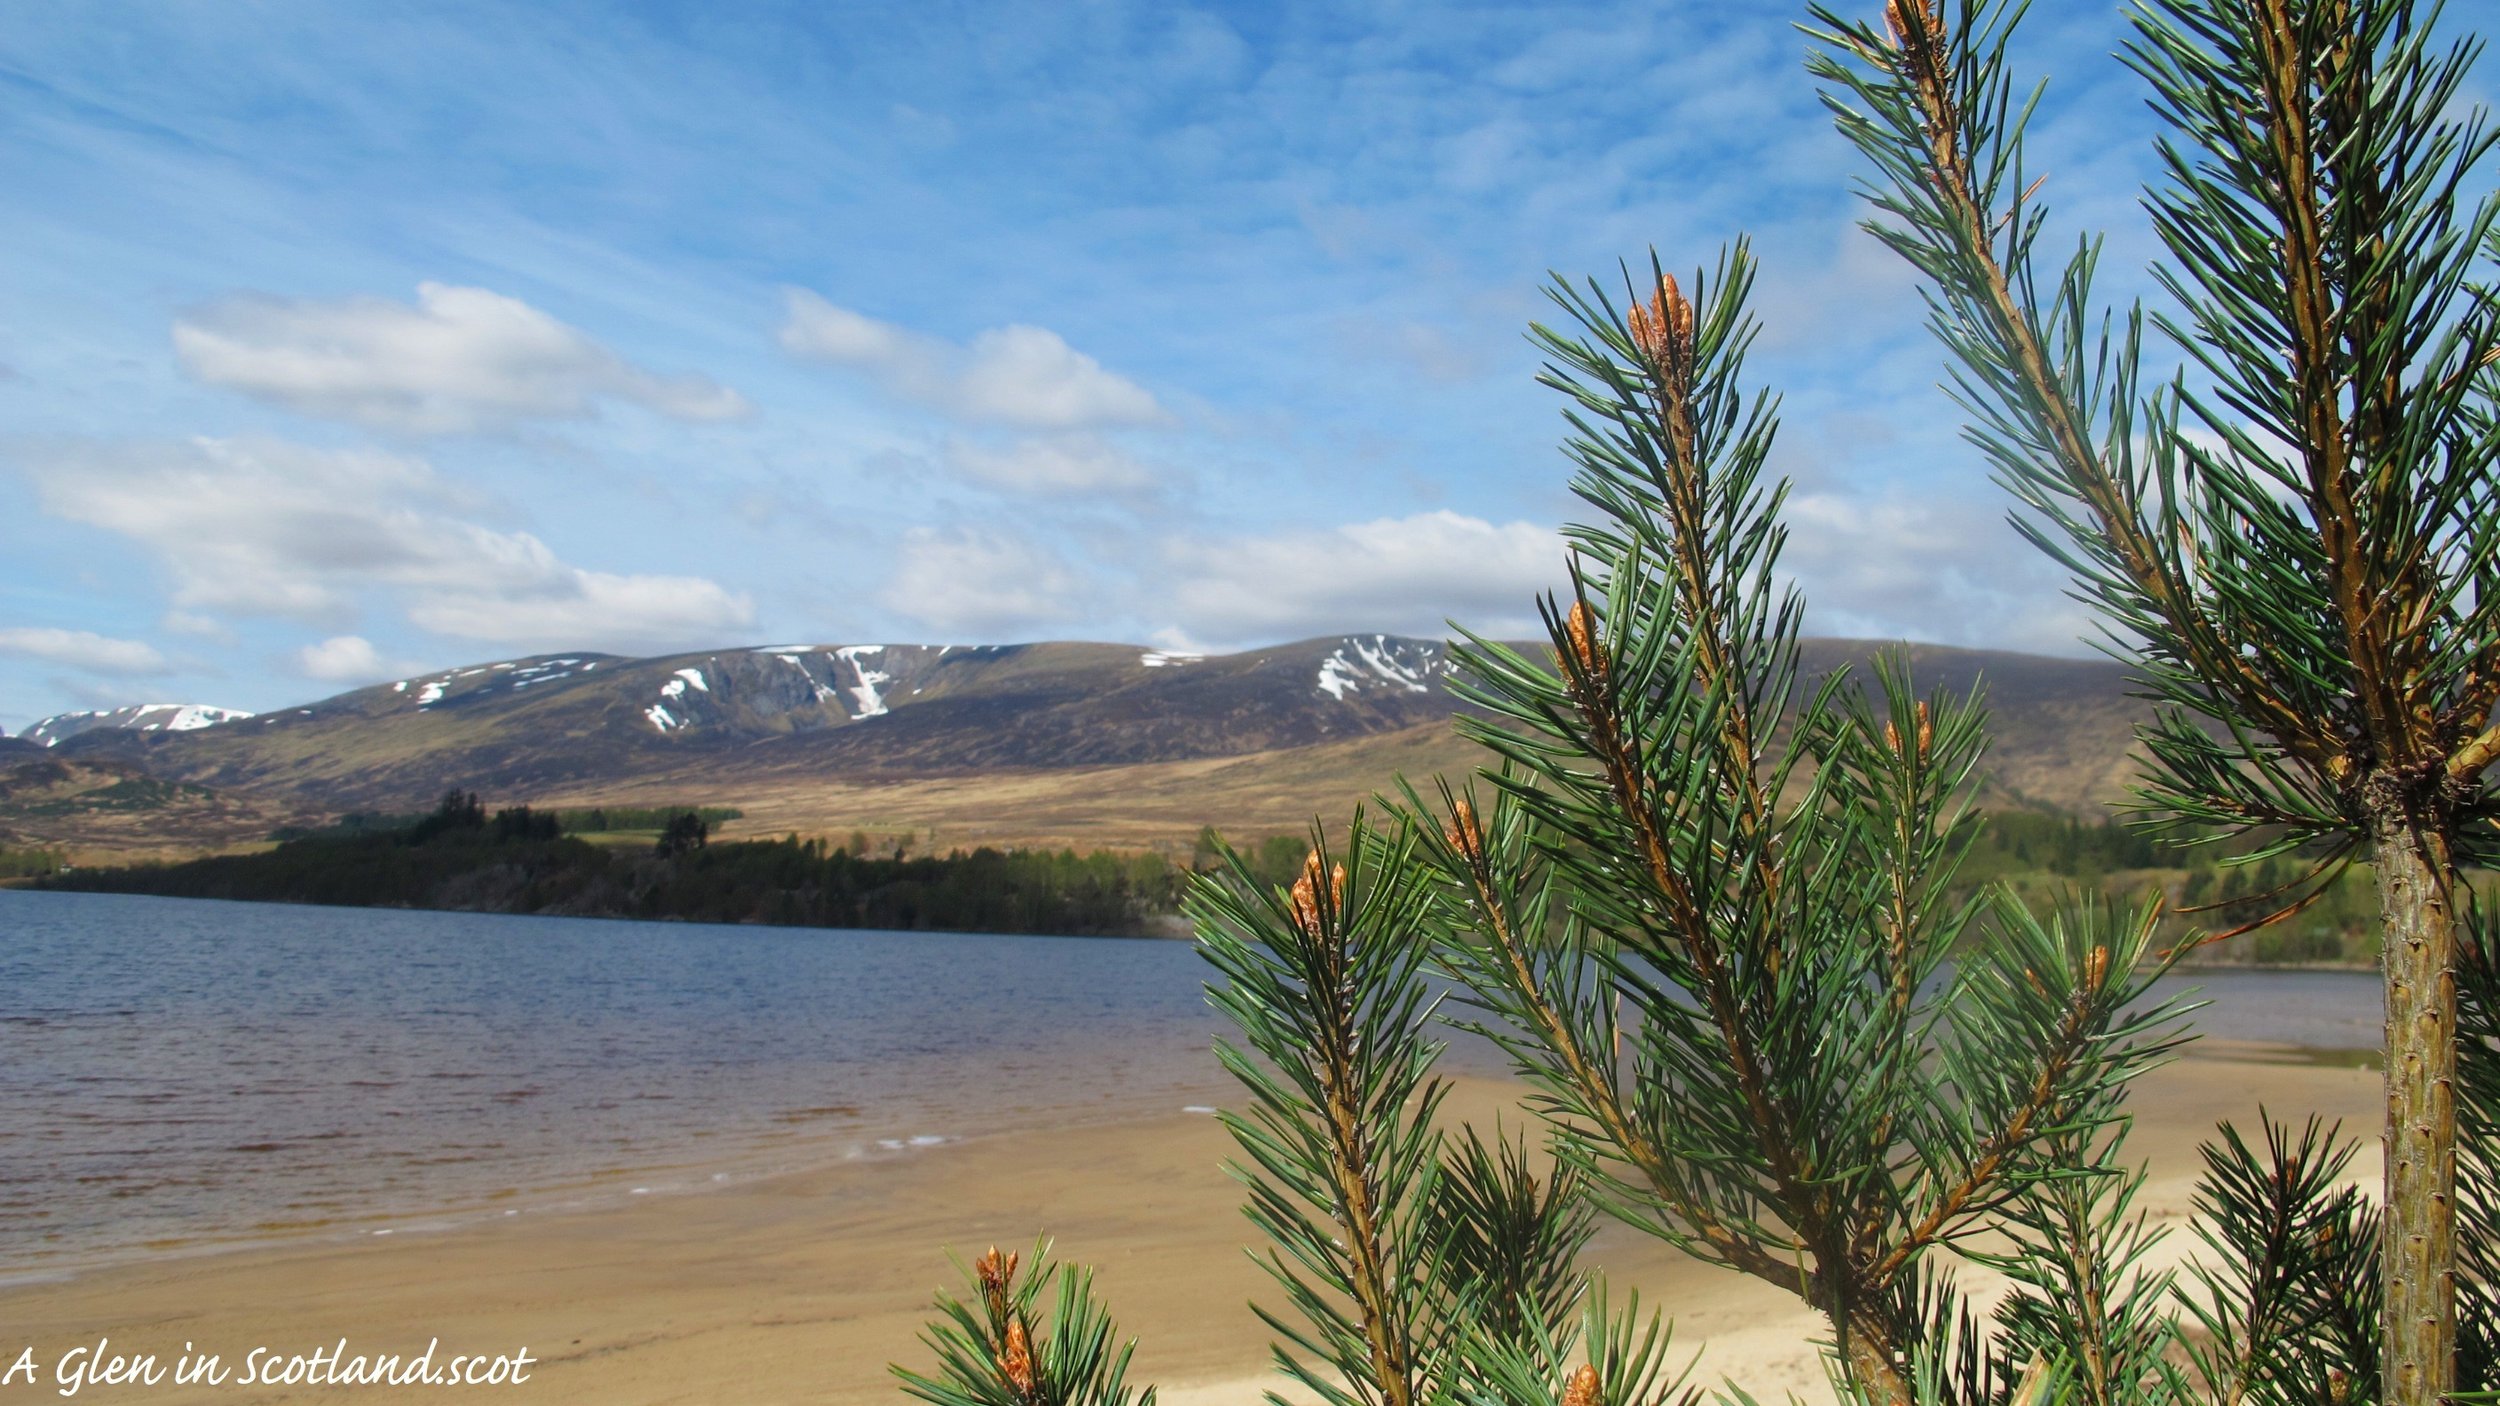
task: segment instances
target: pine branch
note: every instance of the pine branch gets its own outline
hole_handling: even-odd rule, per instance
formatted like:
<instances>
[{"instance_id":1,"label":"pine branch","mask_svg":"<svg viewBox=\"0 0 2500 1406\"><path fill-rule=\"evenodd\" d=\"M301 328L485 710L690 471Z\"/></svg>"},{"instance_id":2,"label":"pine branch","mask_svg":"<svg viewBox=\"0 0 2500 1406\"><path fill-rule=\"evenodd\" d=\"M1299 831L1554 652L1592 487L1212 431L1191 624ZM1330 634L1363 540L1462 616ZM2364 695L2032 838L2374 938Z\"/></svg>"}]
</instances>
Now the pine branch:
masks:
<instances>
[{"instance_id":1,"label":"pine branch","mask_svg":"<svg viewBox=\"0 0 2500 1406\"><path fill-rule=\"evenodd\" d=\"M1291 890L1262 890L1238 854L1222 848L1223 874L1200 882L1188 900L1204 956L1224 979L1208 995L1241 1032L1248 1048L1219 1041L1218 1056L1251 1096L1250 1111L1222 1115L1248 1160L1232 1169L1251 1194L1246 1213L1272 1243L1263 1263L1284 1290L1298 1322L1260 1308L1260 1317L1310 1360L1278 1346L1279 1367L1333 1406L1414 1406L1440 1376L1450 1326L1436 1311L1452 1300L1430 1221L1439 1171L1440 1136L1431 1121L1446 1089L1430 1073L1442 1047L1425 1034L1434 1003L1423 981L1422 922L1430 897L1404 828L1386 834L1364 827L1358 813L1343 863L1330 858L1325 835L1315 829L1310 857Z\"/></svg>"},{"instance_id":2,"label":"pine branch","mask_svg":"<svg viewBox=\"0 0 2500 1406\"><path fill-rule=\"evenodd\" d=\"M1113 1322L1093 1296L1090 1272L1074 1265L1049 1265L1047 1240L1037 1243L1021 1274L1019 1255L990 1249L971 1266L956 1265L971 1293L964 1299L941 1290L935 1303L940 1315L920 1337L938 1357L937 1376L926 1375L895 1365L890 1369L910 1395L935 1406L1155 1406L1155 1388L1133 1389L1124 1380L1135 1343L1113 1347Z\"/></svg>"},{"instance_id":3,"label":"pine branch","mask_svg":"<svg viewBox=\"0 0 2500 1406\"><path fill-rule=\"evenodd\" d=\"M2222 1125L2220 1143L2203 1147L2207 1171L2197 1193L2198 1235L2219 1258L2192 1271L2204 1294L2185 1298L2186 1308L2211 1338L2191 1352L2195 1369L2220 1406L2244 1403L2351 1402L2369 1399L2376 1382L2376 1213L2351 1187L2340 1184L2354 1148L2312 1117L2300 1132L2266 1118L2263 1152L2254 1151L2232 1125Z\"/></svg>"},{"instance_id":4,"label":"pine branch","mask_svg":"<svg viewBox=\"0 0 2500 1406\"><path fill-rule=\"evenodd\" d=\"M1827 1315L1847 1378L1883 1401L1907 1402L1910 1354L1926 1340L1916 1300L1923 1256L1966 1235L2037 1177L2038 1146L2063 1132L2100 1127L2114 1090L2167 1047L2128 1007L2163 965L2146 950L2150 918L2122 933L2090 914L2051 927L2006 917L2017 967L1971 960L1939 999L1936 978L1976 911L1945 898L1970 839L1966 808L1985 727L1975 700L1915 696L1903 669L1881 662L1865 698L1846 676L1798 686L1795 597L1775 587L1783 487L1761 477L1776 426L1765 399L1738 394L1752 263L1741 246L1686 287L1653 264L1647 296L1620 315L1600 288L1554 290L1576 329L1535 332L1551 358L1545 380L1571 397L1576 490L1599 516L1568 531L1579 549L1570 598L1546 602L1551 668L1479 638L1457 651L1466 693L1497 721L1464 725L1502 759L1489 827L1471 797L1445 792L1430 852L1443 874L1444 960L1527 1077L1608 1211L1697 1254L1789 1288Z\"/></svg>"}]
</instances>

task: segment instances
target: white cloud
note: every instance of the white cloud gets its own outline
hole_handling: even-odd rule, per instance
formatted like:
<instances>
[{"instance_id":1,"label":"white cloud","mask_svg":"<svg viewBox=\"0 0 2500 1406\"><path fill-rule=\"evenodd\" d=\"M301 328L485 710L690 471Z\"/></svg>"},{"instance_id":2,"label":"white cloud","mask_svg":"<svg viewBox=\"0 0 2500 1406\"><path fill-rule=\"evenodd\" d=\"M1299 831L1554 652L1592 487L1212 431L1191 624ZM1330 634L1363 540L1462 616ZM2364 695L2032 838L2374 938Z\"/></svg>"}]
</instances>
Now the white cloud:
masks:
<instances>
[{"instance_id":1,"label":"white cloud","mask_svg":"<svg viewBox=\"0 0 2500 1406\"><path fill-rule=\"evenodd\" d=\"M47 627L0 627L0 653L30 657L99 674L122 675L150 675L170 672L170 664L158 650L145 642L117 639L89 632Z\"/></svg>"},{"instance_id":2,"label":"white cloud","mask_svg":"<svg viewBox=\"0 0 2500 1406\"><path fill-rule=\"evenodd\" d=\"M2067 655L2089 652L2082 640L2096 637L2090 611L2061 594L2063 575L2053 563L2018 537L1995 501L1975 495L1958 498L1913 498L1897 491L1878 496L1800 490L1789 497L1783 514L1791 536L1782 564L1807 596L1807 628L1813 633L1877 639L1909 639Z\"/></svg>"},{"instance_id":3,"label":"white cloud","mask_svg":"<svg viewBox=\"0 0 2500 1406\"><path fill-rule=\"evenodd\" d=\"M1074 429L1159 423L1169 418L1154 396L1134 381L1110 371L1047 328L1018 324L984 330L963 345L880 321L833 304L813 292L794 288L786 291L788 315L778 337L790 354L865 370L898 393L958 418L1036 429Z\"/></svg>"},{"instance_id":4,"label":"white cloud","mask_svg":"<svg viewBox=\"0 0 2500 1406\"><path fill-rule=\"evenodd\" d=\"M944 461L960 476L994 488L1043 495L1136 492L1154 486L1154 473L1145 465L1118 448L1087 436L1061 436L1045 439L1021 439L1000 448L950 438L944 446Z\"/></svg>"},{"instance_id":5,"label":"white cloud","mask_svg":"<svg viewBox=\"0 0 2500 1406\"><path fill-rule=\"evenodd\" d=\"M172 579L176 609L337 622L354 616L368 591L396 595L415 624L442 634L509 645L654 651L712 643L753 623L752 601L705 578L653 575L620 576L570 565L530 533L498 531L455 516L461 498L420 459L376 452L323 450L270 439L200 440L174 445L89 446L38 465L31 474L45 508L57 516L114 531L155 550Z\"/></svg>"},{"instance_id":6,"label":"white cloud","mask_svg":"<svg viewBox=\"0 0 2500 1406\"><path fill-rule=\"evenodd\" d=\"M415 306L373 296L328 300L246 296L200 308L174 323L175 352L191 376L307 415L413 435L498 433L528 421L580 419L593 415L602 400L619 400L682 420L716 420L744 416L751 408L742 396L700 375L662 376L631 365L582 332L525 303L487 289L420 283Z\"/></svg>"},{"instance_id":7,"label":"white cloud","mask_svg":"<svg viewBox=\"0 0 2500 1406\"><path fill-rule=\"evenodd\" d=\"M1172 562L1178 574L1171 596L1176 626L1185 636L1227 644L1260 643L1347 630L1385 630L1431 636L1444 633L1449 618L1488 633L1515 633L1533 626L1535 595L1566 580L1564 543L1553 529L1521 521L1501 525L1442 510L1329 528L1226 541L1198 541L1173 549Z\"/></svg>"},{"instance_id":8,"label":"white cloud","mask_svg":"<svg viewBox=\"0 0 2500 1406\"><path fill-rule=\"evenodd\" d=\"M180 610L170 610L163 615L160 622L164 628L173 632L228 645L236 643L238 637L230 626L211 616Z\"/></svg>"},{"instance_id":9,"label":"white cloud","mask_svg":"<svg viewBox=\"0 0 2500 1406\"><path fill-rule=\"evenodd\" d=\"M421 665L385 659L370 641L361 636L344 635L301 648L294 659L299 673L311 679L334 683L365 684L421 672Z\"/></svg>"},{"instance_id":10,"label":"white cloud","mask_svg":"<svg viewBox=\"0 0 2500 1406\"><path fill-rule=\"evenodd\" d=\"M437 633L519 647L570 648L604 645L626 653L659 652L717 644L754 623L752 599L704 578L650 575L620 575L562 566L537 590L510 596L455 592L427 595L411 602L406 613L414 624Z\"/></svg>"},{"instance_id":11,"label":"white cloud","mask_svg":"<svg viewBox=\"0 0 2500 1406\"><path fill-rule=\"evenodd\" d=\"M893 578L879 597L882 604L898 613L943 632L990 640L1009 638L1074 618L1073 597L1082 589L1081 579L1055 556L1033 544L985 531L916 529L906 535Z\"/></svg>"}]
</instances>

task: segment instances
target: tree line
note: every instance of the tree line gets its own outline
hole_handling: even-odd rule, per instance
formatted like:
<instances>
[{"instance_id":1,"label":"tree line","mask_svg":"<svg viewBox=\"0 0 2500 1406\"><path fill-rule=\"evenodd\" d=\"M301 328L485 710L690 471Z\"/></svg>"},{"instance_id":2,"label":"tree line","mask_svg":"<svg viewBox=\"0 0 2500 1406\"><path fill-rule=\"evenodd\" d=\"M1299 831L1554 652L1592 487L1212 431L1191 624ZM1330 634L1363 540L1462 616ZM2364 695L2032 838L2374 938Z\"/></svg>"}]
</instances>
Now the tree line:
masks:
<instances>
[{"instance_id":1,"label":"tree line","mask_svg":"<svg viewBox=\"0 0 2500 1406\"><path fill-rule=\"evenodd\" d=\"M1144 934L1177 906L1185 873L1156 854L982 848L919 856L877 855L811 838L710 843L705 808L657 814L659 841L647 849L596 844L570 833L566 814L523 806L489 809L474 792L454 790L432 812L391 828L343 827L288 840L263 853L215 856L182 863L54 873L36 881L42 888L220 899L826 927L1109 935Z\"/></svg>"}]
</instances>

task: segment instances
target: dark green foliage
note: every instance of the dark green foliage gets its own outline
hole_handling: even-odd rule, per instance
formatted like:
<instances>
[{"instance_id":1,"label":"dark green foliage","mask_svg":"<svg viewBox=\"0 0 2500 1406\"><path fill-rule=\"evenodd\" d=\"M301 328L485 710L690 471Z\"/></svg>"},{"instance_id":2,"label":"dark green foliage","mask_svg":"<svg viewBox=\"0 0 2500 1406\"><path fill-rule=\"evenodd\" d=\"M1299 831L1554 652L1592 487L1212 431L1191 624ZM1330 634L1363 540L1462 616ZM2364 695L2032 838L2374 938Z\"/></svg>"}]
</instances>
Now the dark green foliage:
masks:
<instances>
[{"instance_id":1,"label":"dark green foliage","mask_svg":"<svg viewBox=\"0 0 2500 1406\"><path fill-rule=\"evenodd\" d=\"M2273 911L2293 914L2368 859L2378 891L2389 1032L2379 1394L2395 1406L2431 1406L2458 1385L2487 1390L2456 1279L2493 1223L2463 1215L2462 1062L2489 1057L2460 1039L2467 868L2499 857L2500 557L2500 201L2482 173L2496 134L2463 97L2480 42L2439 37L2440 6L2404 0L2143 0L2126 53L2168 129L2147 207L2169 259L2152 269L2168 307L2111 315L2094 290L2099 240L2086 237L2061 264L2040 256L2047 215L2025 156L2025 128L2040 94L2017 95L2007 60L2023 0L1891 0L1881 29L1816 6L1816 73L1839 127L1875 170L1869 230L1919 271L1972 441L2019 504L2017 527L2066 569L2156 708L2137 797L2144 824L2294 862ZM2149 375L2142 339L2150 325L2186 363L2166 384ZM2280 956L2319 952L2333 941L2315 930L2276 945Z\"/></svg>"},{"instance_id":2,"label":"dark green foliage","mask_svg":"<svg viewBox=\"0 0 2500 1406\"><path fill-rule=\"evenodd\" d=\"M2228 1123L2202 1151L2207 1167L2197 1195L2197 1233L2216 1258L2194 1271L2204 1293L2187 1298L2188 1309L2206 1334L2191 1354L2196 1374L2215 1399L2284 1405L2365 1401L2374 1395L2380 1369L2377 1320L2381 1291L2377 1264L2378 1210L2342 1179L2355 1148L2311 1118L2300 1133L2264 1118L2265 1148L2260 1154Z\"/></svg>"},{"instance_id":3,"label":"dark green foliage","mask_svg":"<svg viewBox=\"0 0 2500 1406\"><path fill-rule=\"evenodd\" d=\"M1260 885L1245 861L1230 856L1225 879L1201 883L1188 900L1204 955L1222 977L1209 998L1241 1031L1245 1045L1219 1040L1216 1055L1244 1086L1251 1106L1222 1116L1248 1160L1234 1169L1251 1194L1246 1213L1273 1246L1263 1261L1286 1295L1292 1316L1258 1308L1259 1315L1292 1346L1276 1348L1279 1368L1331 1406L1414 1406L1446 1375L1452 1323L1419 1284L1439 1285L1443 1262L1434 1238L1440 1136L1431 1121L1446 1088L1431 1073L1442 1046L1426 1034L1433 1000L1424 977L1428 952L1415 938L1429 894L1404 833L1367 830L1358 816L1342 863L1316 832L1301 876L1290 889Z\"/></svg>"},{"instance_id":4,"label":"dark green foliage","mask_svg":"<svg viewBox=\"0 0 2500 1406\"><path fill-rule=\"evenodd\" d=\"M691 812L682 812L670 817L663 829L655 847L657 857L665 859L703 848L708 844L709 824L700 816Z\"/></svg>"},{"instance_id":5,"label":"dark green foliage","mask_svg":"<svg viewBox=\"0 0 2500 1406\"><path fill-rule=\"evenodd\" d=\"M908 859L871 858L797 839L727 843L641 856L557 833L555 815L518 806L489 814L472 796L460 795L404 830L325 832L259 854L218 856L170 866L85 870L41 880L50 887L224 899L830 927L1119 935L1138 933L1177 904L1182 875L1154 855L992 850Z\"/></svg>"},{"instance_id":6,"label":"dark green foliage","mask_svg":"<svg viewBox=\"0 0 2500 1406\"><path fill-rule=\"evenodd\" d=\"M741 808L724 806L602 806L587 808L569 808L555 812L565 833L581 834L662 830L679 816L691 814L709 826L744 817Z\"/></svg>"},{"instance_id":7,"label":"dark green foliage","mask_svg":"<svg viewBox=\"0 0 2500 1406\"><path fill-rule=\"evenodd\" d=\"M2040 1293L2102 1294L2135 1254L2122 1220L2053 1204L2087 1180L2119 1123L2119 1090L2168 1047L2167 1012L2137 1004L2161 970L2151 908L2121 918L2093 904L2046 923L2004 893L1981 905L1962 897L1956 877L1974 837L1965 805L1985 736L1975 700L1917 695L1889 664L1866 693L1832 680L1810 696L1799 690L1796 598L1775 588L1782 486L1762 481L1775 424L1765 401L1738 393L1752 263L1740 246L1690 301L1653 266L1654 299L1627 318L1595 287L1556 293L1576 327L1537 335L1553 360L1546 380L1573 397L1575 488L1598 518L1576 529L1575 598L1545 608L1557 669L1480 638L1458 653L1486 722L1461 723L1503 762L1488 815L1471 795L1444 794L1447 828L1428 848L1442 879L1443 948L1483 1031L1512 1055L1601 1206L1693 1254L1785 1287L1827 1315L1843 1377L1872 1400L1906 1401L1922 1365L1940 1370L1956 1399L1984 1397L1996 1364L1957 1353L1953 1309L1929 1260L1985 1229L2053 1222L2083 1235L2071 1287L2044 1276Z\"/></svg>"},{"instance_id":8,"label":"dark green foliage","mask_svg":"<svg viewBox=\"0 0 2500 1406\"><path fill-rule=\"evenodd\" d=\"M1197 883L1188 902L1205 956L1223 978L1209 998L1241 1032L1244 1045L1219 1040L1216 1053L1249 1094L1249 1110L1222 1115L1246 1157L1232 1170L1250 1191L1245 1212L1271 1245L1262 1262L1283 1289L1291 1314L1254 1309L1284 1340L1275 1348L1279 1369L1330 1406L1416 1406L1455 1399L1501 1401L1499 1381L1556 1383L1575 1339L1584 1283L1574 1264L1595 1227L1568 1166L1540 1175L1526 1146L1498 1136L1491 1146L1471 1127L1450 1135L1434 1123L1445 1088L1431 1073L1443 1045L1433 1037L1431 910L1440 902L1412 820L1373 830L1357 817L1341 862L1316 830L1292 884L1261 884L1248 859L1216 845L1225 868ZM1608 1322L1599 1333L1631 1334L1631 1324Z\"/></svg>"},{"instance_id":9,"label":"dark green foliage","mask_svg":"<svg viewBox=\"0 0 2500 1406\"><path fill-rule=\"evenodd\" d=\"M1441 1248L1443 1278L1463 1299L1452 1308L1481 1339L1502 1344L1534 1344L1558 1325L1569 1324L1586 1286L1576 1261L1596 1230L1594 1208L1586 1201L1577 1171L1563 1163L1541 1175L1527 1144L1497 1134L1489 1146L1472 1125L1442 1143L1442 1174L1436 1189L1426 1239ZM1548 1377L1563 1359L1557 1355L1546 1362Z\"/></svg>"},{"instance_id":10,"label":"dark green foliage","mask_svg":"<svg viewBox=\"0 0 2500 1406\"><path fill-rule=\"evenodd\" d=\"M405 832L403 839L410 844L423 844L440 836L483 830L486 824L486 812L476 792L463 792L456 788L446 793L433 812L422 818Z\"/></svg>"},{"instance_id":11,"label":"dark green foliage","mask_svg":"<svg viewBox=\"0 0 2500 1406\"><path fill-rule=\"evenodd\" d=\"M958 1263L970 1300L941 1291L936 1299L939 1316L922 1335L922 1341L938 1355L937 1375L929 1376L896 1365L892 1369L909 1395L937 1406L1155 1406L1155 1390L1130 1388L1124 1379L1135 1344L1113 1345L1113 1321L1092 1295L1090 1272L1074 1265L1048 1265L1048 1242L1037 1244L1021 1274L1017 1256L992 1249L968 1269Z\"/></svg>"},{"instance_id":12,"label":"dark green foliage","mask_svg":"<svg viewBox=\"0 0 2500 1406\"><path fill-rule=\"evenodd\" d=\"M526 806L497 810L488 824L494 840L499 843L536 841L543 842L555 840L561 832L557 816L549 812L537 812Z\"/></svg>"},{"instance_id":13,"label":"dark green foliage","mask_svg":"<svg viewBox=\"0 0 2500 1406\"><path fill-rule=\"evenodd\" d=\"M2479 119L2452 106L2476 45L2437 48L2430 12L2380 0L2295 5L2295 47L2341 56L2312 64L2316 129L2288 138L2267 128L2273 85L2259 5L2176 0L2140 7L2130 57L2177 136L2161 144L2170 183L2150 193L2156 226L2176 263L2155 269L2178 311L2152 317L2203 376L2154 386L2141 369L2145 312L2132 309L2113 332L2093 293L2100 242L2091 238L2045 274L2037 251L2048 220L2022 145L2032 100L2013 86L2005 47L2026 6L1990 0L1950 6L1933 37L1902 40L1818 6L1814 70L1841 128L1879 173L1870 229L1923 275L1972 439L2024 507L2023 530L2069 569L2166 715L2152 733L2146 819L2219 835L2263 827L2283 849L2318 840L2342 849L2367 824L2338 759L2389 726L2379 648L2402 655L2450 744L2481 727L2500 695L2484 668L2500 644L2500 594L2490 589L2500 521L2492 512L2489 350L2500 343L2500 307L2483 298L2472 273L2500 207L2464 183L2493 140ZM2350 571L2375 574L2362 598L2419 601L2417 620L2353 618ZM2498 806L2476 769L2457 777L2459 822ZM2305 288L2296 261L2309 252L2335 266L2337 287ZM2328 318L2326 362L2286 366L2323 344L2308 318ZM2346 400L2329 433L2317 417L2332 396Z\"/></svg>"},{"instance_id":14,"label":"dark green foliage","mask_svg":"<svg viewBox=\"0 0 2500 1406\"><path fill-rule=\"evenodd\" d=\"M267 836L273 842L281 843L310 838L333 838L379 831L400 831L408 829L424 819L424 815L386 812L350 812L319 826L297 825L281 826Z\"/></svg>"},{"instance_id":15,"label":"dark green foliage","mask_svg":"<svg viewBox=\"0 0 2500 1406\"><path fill-rule=\"evenodd\" d=\"M1687 1385L1689 1365L1678 1367L1671 1362L1671 1333L1654 1314L1644 1319L1637 1294L1630 1295L1622 1312L1610 1312L1603 1282L1591 1286L1586 1311L1576 1320L1565 1320L1561 1332L1541 1328L1524 1341L1493 1337L1470 1346L1468 1372L1445 1399L1453 1406L1696 1406L1704 1398L1700 1387ZM1585 1365L1566 1373L1555 1365L1572 1361L1576 1351ZM1732 1400L1747 1400L1737 1391Z\"/></svg>"}]
</instances>

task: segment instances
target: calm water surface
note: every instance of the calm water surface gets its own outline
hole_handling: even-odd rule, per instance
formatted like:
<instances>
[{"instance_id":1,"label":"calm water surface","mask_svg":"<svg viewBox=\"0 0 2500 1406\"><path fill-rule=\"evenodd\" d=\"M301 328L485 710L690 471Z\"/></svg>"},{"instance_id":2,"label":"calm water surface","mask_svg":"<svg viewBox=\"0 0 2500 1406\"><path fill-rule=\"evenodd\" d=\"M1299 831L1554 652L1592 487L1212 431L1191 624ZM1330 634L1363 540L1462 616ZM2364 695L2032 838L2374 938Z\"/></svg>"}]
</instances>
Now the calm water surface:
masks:
<instances>
[{"instance_id":1,"label":"calm water surface","mask_svg":"<svg viewBox=\"0 0 2500 1406\"><path fill-rule=\"evenodd\" d=\"M1218 1027L1201 994L1206 970L1188 943L760 928L299 907L0 890L0 1277L42 1272L102 1258L315 1231L363 1234L645 1193L856 1157L911 1156L955 1137L1204 1106L1230 1097L1209 1049ZM2197 978L2215 1004L2198 1023L2212 1035L2337 1049L2378 1043L2377 978L2367 973L2225 973Z\"/></svg>"}]
</instances>

